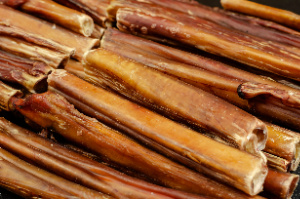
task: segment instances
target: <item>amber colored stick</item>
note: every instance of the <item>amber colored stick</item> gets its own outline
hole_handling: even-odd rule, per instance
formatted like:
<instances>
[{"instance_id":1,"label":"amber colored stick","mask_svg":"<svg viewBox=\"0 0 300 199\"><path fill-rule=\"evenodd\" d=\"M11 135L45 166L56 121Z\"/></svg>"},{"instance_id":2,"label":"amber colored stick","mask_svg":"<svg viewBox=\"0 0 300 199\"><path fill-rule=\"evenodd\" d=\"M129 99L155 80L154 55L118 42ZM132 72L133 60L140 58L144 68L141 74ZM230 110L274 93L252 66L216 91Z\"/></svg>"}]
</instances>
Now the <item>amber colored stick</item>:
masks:
<instances>
[{"instance_id":1,"label":"amber colored stick","mask_svg":"<svg viewBox=\"0 0 300 199\"><path fill-rule=\"evenodd\" d=\"M265 151L272 154L285 159L291 162L291 170L294 171L296 170L299 164L300 158L300 146L299 133L291 131L287 129L268 123L267 125L268 131L268 139L266 144L266 148L263 150Z\"/></svg>"},{"instance_id":2,"label":"amber colored stick","mask_svg":"<svg viewBox=\"0 0 300 199\"><path fill-rule=\"evenodd\" d=\"M227 171L223 168L219 173L233 173L236 167L235 161L227 161L228 156L221 152L226 151L236 157L247 156L246 160L254 157L243 153L243 152L216 142L198 133L188 129L140 106L102 89L94 86L62 70L55 70L49 77L48 81L49 85L49 89L58 92L62 95L83 112L127 133L137 139L154 148L164 154L200 172L205 173L213 168L214 172L218 172L217 168L226 165ZM208 152L207 145L212 146ZM221 177L224 179L227 177ZM82 95L85 97L80 97ZM223 150L219 148L224 148Z\"/></svg>"},{"instance_id":3,"label":"amber colored stick","mask_svg":"<svg viewBox=\"0 0 300 199\"><path fill-rule=\"evenodd\" d=\"M80 61L84 53L98 44L100 40L96 39L88 38L72 32L40 19L21 12L13 9L4 5L0 5L0 24L10 27L14 30L19 30L35 37L36 38L43 37L41 38L46 38L55 42L61 45L66 46L70 48L75 49L74 57Z\"/></svg>"},{"instance_id":4,"label":"amber colored stick","mask_svg":"<svg viewBox=\"0 0 300 199\"><path fill-rule=\"evenodd\" d=\"M295 190L298 184L299 180L299 176L294 174L286 173L277 171L270 169L269 169L267 177L264 186L264 191L279 199L286 199L291 198L291 197Z\"/></svg>"},{"instance_id":5,"label":"amber colored stick","mask_svg":"<svg viewBox=\"0 0 300 199\"><path fill-rule=\"evenodd\" d=\"M215 135L226 141L230 140L230 142L238 148L244 150L254 153L264 147L264 124L252 116L240 110L228 103L214 96L199 89L196 89L146 67L141 64L133 62L110 51L101 49L89 52L86 57L86 67L85 65L86 78L99 85L104 85L123 94L132 99L163 112L167 115L183 119L199 126L204 129L208 129ZM119 80L126 82L121 88L117 88L118 84L113 83ZM221 115L226 112L232 114L232 117L226 117ZM215 109L219 111L217 116L213 113ZM104 76L109 81L98 79ZM131 73L130 82L126 76ZM161 82L168 82L163 88ZM143 81L137 79L143 75ZM134 84L134 81L139 81L139 84ZM151 105L156 102L155 108ZM244 118L236 120L235 117ZM247 123L242 121L247 118ZM181 94L177 93L179 88ZM239 141L237 141L236 137L239 137ZM212 105L212 109L208 108ZM183 104L182 99L185 99ZM244 131L242 134L241 128ZM237 130L237 126L240 126ZM216 120L218 121L215 125ZM106 73L106 71L111 71ZM224 112L219 110L224 110ZM206 118L204 123L204 118Z\"/></svg>"},{"instance_id":6,"label":"amber colored stick","mask_svg":"<svg viewBox=\"0 0 300 199\"><path fill-rule=\"evenodd\" d=\"M91 35L92 38L95 38L100 39L103 35L105 31L105 28L102 27L98 25L95 25L93 33Z\"/></svg>"},{"instance_id":7,"label":"amber colored stick","mask_svg":"<svg viewBox=\"0 0 300 199\"><path fill-rule=\"evenodd\" d=\"M67 46L65 46L54 41L39 34L29 33L19 28L5 25L6 24L0 24L0 34L4 36L12 37L21 39L33 44L36 45L48 48L52 50L57 51L63 54L68 54L69 56L74 55L75 49Z\"/></svg>"},{"instance_id":8,"label":"amber colored stick","mask_svg":"<svg viewBox=\"0 0 300 199\"><path fill-rule=\"evenodd\" d=\"M275 95L280 94L280 97L286 105L290 101L293 107L299 106L299 99L295 98L297 94L297 90L281 85L275 82L250 73L245 72L222 63L198 56L158 44L154 42L140 38L127 34L122 33L116 30L108 28L101 42L101 47L115 52L128 58L135 60L155 69L176 77L186 82L199 87L202 88L206 86L211 93L211 88L217 88L222 92L228 101L235 99L235 104L247 109L248 104L243 105L245 100L239 99L237 91L241 83L249 81L259 82L263 85L271 85L270 88L281 88L276 90ZM274 125L268 124L267 126L269 130L268 139L265 150L270 153L286 159L291 162L296 162L295 167L297 167L299 160L298 149L299 141L297 136L295 136L296 133L284 129ZM262 91L256 88L246 94L257 94ZM78 72L73 70L74 73L81 74L79 68L77 68ZM189 63L188 65L181 63L181 61ZM185 58L188 60L180 60L181 57ZM235 95L228 95L231 91ZM297 100L292 102L292 98ZM294 136L289 136L292 132ZM280 89L284 92L279 93ZM247 83L242 85L246 86ZM265 92L270 90L266 89Z\"/></svg>"},{"instance_id":9,"label":"amber colored stick","mask_svg":"<svg viewBox=\"0 0 300 199\"><path fill-rule=\"evenodd\" d=\"M174 9L183 12L192 16L196 16L202 18L212 21L220 25L235 29L243 32L269 40L278 42L289 45L294 46L300 47L300 33L296 31L270 21L265 20L235 13L216 8L209 7L201 4L197 2L192 4L190 3L173 0L148 0L161 6Z\"/></svg>"},{"instance_id":10,"label":"amber colored stick","mask_svg":"<svg viewBox=\"0 0 300 199\"><path fill-rule=\"evenodd\" d=\"M84 71L84 67L83 67L82 63L79 62L71 59L69 61L64 68L66 70L72 74L73 74L83 79L84 79L85 75Z\"/></svg>"},{"instance_id":11,"label":"amber colored stick","mask_svg":"<svg viewBox=\"0 0 300 199\"><path fill-rule=\"evenodd\" d=\"M297 133L272 124L267 123L268 133L268 137L266 146L264 150L265 151L270 153L265 153L268 161L268 166L285 172L289 170L295 171L299 164L299 137ZM85 93L85 98L88 98L87 91L86 89L77 90L74 82L79 81L81 86L86 84L78 80L71 78L68 74L64 77L68 77L68 81L74 80L73 81L64 85L62 80L66 79L60 76L58 81L56 73L59 71L57 71L50 75L49 80L50 88L58 92L69 100L73 104L82 111L89 115L101 120L101 121L105 121L106 119L103 115L102 116L103 112L92 105L101 103L99 102L90 104L88 100L84 100L78 96L77 96L72 92L79 93ZM84 68L80 63L72 64L68 64L66 70L71 73L83 79L85 78ZM119 118L118 123L108 122L109 124L126 131L133 136L134 136L131 131L124 127L120 127L121 118ZM89 104L94 108L90 110L84 106L82 102L85 102L85 105ZM91 93L91 97L95 98L95 95ZM100 93L100 89L98 89L97 93ZM136 140L140 137L135 136ZM283 158L289 159L290 160L281 159ZM187 163L181 162L185 165ZM120 107L119 111L123 107ZM117 113L116 109L114 113ZM135 112L132 109L131 112ZM98 110L99 112L95 111Z\"/></svg>"},{"instance_id":12,"label":"amber colored stick","mask_svg":"<svg viewBox=\"0 0 300 199\"><path fill-rule=\"evenodd\" d=\"M42 47L34 45L33 44L23 40L11 37L3 36L0 35L0 49L11 53L23 57L36 61L41 61L54 68L57 68L64 65L68 62L69 56L68 54L65 54Z\"/></svg>"},{"instance_id":13,"label":"amber colored stick","mask_svg":"<svg viewBox=\"0 0 300 199\"><path fill-rule=\"evenodd\" d=\"M245 0L221 0L221 2L222 6L226 9L235 11L255 16L273 21L289 26L293 28L300 29L300 15L297 14L292 12L272 7Z\"/></svg>"},{"instance_id":14,"label":"amber colored stick","mask_svg":"<svg viewBox=\"0 0 300 199\"><path fill-rule=\"evenodd\" d=\"M182 199L191 197L201 199L202 197L193 196L193 195L170 189L161 187L135 179L120 173L102 164L84 157L57 144L41 137L29 131L17 126L2 118L0 118L0 143L1 147L27 160L69 180L74 181L85 186L117 198L138 198L142 199L147 198L160 198L164 199L167 198Z\"/></svg>"},{"instance_id":15,"label":"amber colored stick","mask_svg":"<svg viewBox=\"0 0 300 199\"><path fill-rule=\"evenodd\" d=\"M72 198L77 199L77 198L88 199L92 198L103 199L109 199L113 197L111 197L79 185L47 172L26 162L22 160L10 153L1 148L0 151L0 159L1 157L0 166L1 164L0 171L1 174L0 181L1 186L17 194L26 198L40 197L50 199L59 199L63 198L68 199Z\"/></svg>"},{"instance_id":16,"label":"amber colored stick","mask_svg":"<svg viewBox=\"0 0 300 199\"><path fill-rule=\"evenodd\" d=\"M296 108L299 94L299 89L289 87L276 82L267 77L263 77L233 67L220 62L166 46L141 38L128 34L123 33L114 29L108 28L105 33L101 41L101 47L107 49L126 57L134 60L167 74L174 76L179 79L220 97L256 115L262 116L280 121L291 128L299 129L300 121L299 109ZM277 91L285 91L277 98L282 100L280 106L282 109L278 107L273 107L275 103L267 104L263 101L265 108L260 111L254 107L261 102L255 98L251 99L242 99L237 91L241 83L247 82L259 83L259 86L268 85ZM262 93L264 98L268 98L272 101L277 100ZM268 86L264 86L263 91L267 91ZM251 95L256 91L249 89ZM290 99L296 98L292 104Z\"/></svg>"},{"instance_id":17,"label":"amber colored stick","mask_svg":"<svg viewBox=\"0 0 300 199\"><path fill-rule=\"evenodd\" d=\"M9 65L19 68L26 71L29 74L34 76L43 75L47 75L54 69L43 62L28 59L18 56L14 55L4 51L0 50L0 62L6 63Z\"/></svg>"},{"instance_id":18,"label":"amber colored stick","mask_svg":"<svg viewBox=\"0 0 300 199\"><path fill-rule=\"evenodd\" d=\"M47 86L46 80L47 78L46 74L39 73L46 69L45 65L43 63L35 62L31 62L25 59L20 58L11 54L6 53L2 51L0 51L0 79L7 82L11 82L12 83L21 85L27 89L28 91L33 93L38 92L45 91Z\"/></svg>"},{"instance_id":19,"label":"amber colored stick","mask_svg":"<svg viewBox=\"0 0 300 199\"><path fill-rule=\"evenodd\" d=\"M117 25L120 30L148 36L152 36L165 38L177 41L217 55L219 55L250 65L250 66L285 76L300 81L300 70L297 63L299 62L300 58L298 54L292 52L283 46L271 43L260 38L234 31L200 18L192 18L185 14L175 13L171 14L163 14L160 10L159 12L143 11L139 11L131 9L119 9L117 15Z\"/></svg>"},{"instance_id":20,"label":"amber colored stick","mask_svg":"<svg viewBox=\"0 0 300 199\"><path fill-rule=\"evenodd\" d=\"M95 120L84 115L75 110L73 106L60 96L50 92L28 96L25 100L21 99L14 102L16 109L29 119L42 126L54 129L68 140L80 145L97 154L105 157L111 161L124 166L129 169L139 172L163 185L191 193L203 192L208 186L212 188L216 182L209 180L201 175L175 163L166 158L151 151L145 148L123 135L103 125ZM264 161L252 155L251 168L244 166L239 169L246 169L248 174L253 172L256 174L251 174L250 178L255 178L254 186L248 187L259 191L262 187L258 187L264 179L265 174L265 166ZM217 187L215 193L223 195L223 188L219 190ZM200 187L204 188L201 191ZM247 180L249 179L241 178Z\"/></svg>"},{"instance_id":21,"label":"amber colored stick","mask_svg":"<svg viewBox=\"0 0 300 199\"><path fill-rule=\"evenodd\" d=\"M0 2L8 6L19 7L24 11L38 16L39 17L44 18L48 20L61 26L81 34L85 36L89 36L92 34L94 26L93 19L87 15L77 11L61 5L56 3L51 0L28 0L22 1L4 0L0 0Z\"/></svg>"},{"instance_id":22,"label":"amber colored stick","mask_svg":"<svg viewBox=\"0 0 300 199\"><path fill-rule=\"evenodd\" d=\"M102 27L106 27L107 19L107 14L106 10L109 5L111 0L96 0L98 1L92 0L54 0L66 6L83 12L86 13L91 16L94 20L94 22Z\"/></svg>"},{"instance_id":23,"label":"amber colored stick","mask_svg":"<svg viewBox=\"0 0 300 199\"><path fill-rule=\"evenodd\" d=\"M7 85L0 81L0 109L7 111L13 111L14 109L11 103L14 97L21 97L23 94L20 90L14 89L11 87Z\"/></svg>"}]
</instances>

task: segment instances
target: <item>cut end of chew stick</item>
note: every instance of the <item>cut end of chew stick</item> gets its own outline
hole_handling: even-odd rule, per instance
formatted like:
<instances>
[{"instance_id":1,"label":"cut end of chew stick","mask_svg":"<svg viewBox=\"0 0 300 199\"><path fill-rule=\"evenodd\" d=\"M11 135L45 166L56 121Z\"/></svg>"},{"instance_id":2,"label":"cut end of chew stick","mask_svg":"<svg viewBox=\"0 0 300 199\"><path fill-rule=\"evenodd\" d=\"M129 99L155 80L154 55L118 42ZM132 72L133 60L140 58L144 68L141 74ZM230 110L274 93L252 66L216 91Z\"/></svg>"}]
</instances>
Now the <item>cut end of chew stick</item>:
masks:
<instances>
[{"instance_id":1,"label":"cut end of chew stick","mask_svg":"<svg viewBox=\"0 0 300 199\"><path fill-rule=\"evenodd\" d=\"M221 2L222 6L226 9L235 11L255 16L277 22L291 27L300 30L300 15L297 14L292 12L272 7L256 3L251 1L245 0L221 0Z\"/></svg>"},{"instance_id":2,"label":"cut end of chew stick","mask_svg":"<svg viewBox=\"0 0 300 199\"><path fill-rule=\"evenodd\" d=\"M93 19L89 16L80 12L61 5L54 2L50 0L30 0L22 4L21 9L32 14L38 15L40 17L44 18L61 26L74 31L88 37L89 36L93 33L94 25Z\"/></svg>"},{"instance_id":3,"label":"cut end of chew stick","mask_svg":"<svg viewBox=\"0 0 300 199\"><path fill-rule=\"evenodd\" d=\"M7 111L11 111L14 110L14 109L11 103L12 98L16 97L20 97L24 94L19 90L17 90L12 88L0 81L0 109Z\"/></svg>"},{"instance_id":4,"label":"cut end of chew stick","mask_svg":"<svg viewBox=\"0 0 300 199\"><path fill-rule=\"evenodd\" d=\"M276 198L283 199L291 198L291 197L295 190L297 186L299 181L299 177L298 175L282 172L277 171L270 169L269 170L264 186L264 190L269 193L273 196L276 196Z\"/></svg>"}]
</instances>

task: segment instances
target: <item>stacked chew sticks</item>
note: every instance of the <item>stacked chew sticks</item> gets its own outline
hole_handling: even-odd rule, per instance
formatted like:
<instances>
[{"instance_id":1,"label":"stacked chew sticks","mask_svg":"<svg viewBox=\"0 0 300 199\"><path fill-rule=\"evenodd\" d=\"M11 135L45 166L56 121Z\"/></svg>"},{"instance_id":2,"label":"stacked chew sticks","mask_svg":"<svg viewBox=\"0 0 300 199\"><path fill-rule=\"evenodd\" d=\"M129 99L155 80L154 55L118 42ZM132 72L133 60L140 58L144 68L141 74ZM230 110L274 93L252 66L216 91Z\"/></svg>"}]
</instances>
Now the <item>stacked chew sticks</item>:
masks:
<instances>
[{"instance_id":1,"label":"stacked chew sticks","mask_svg":"<svg viewBox=\"0 0 300 199\"><path fill-rule=\"evenodd\" d=\"M300 49L300 34L295 26L288 27L263 19L265 10L274 9L255 4L260 13L259 18L205 6L189 0L100 0L96 1L88 0L26 0L20 1L0 0L0 107L2 111L0 121L0 185L26 198L36 197L49 198L213 198L290 198L300 178L291 172L297 170L300 160L300 111L299 69ZM240 62L234 67L227 63L208 58L209 54L199 55L195 48ZM224 7L243 12L240 5L248 1L222 1ZM297 25L297 16L288 17L284 11L278 11L281 24L291 19ZM20 120L27 121L25 126Z\"/></svg>"}]
</instances>

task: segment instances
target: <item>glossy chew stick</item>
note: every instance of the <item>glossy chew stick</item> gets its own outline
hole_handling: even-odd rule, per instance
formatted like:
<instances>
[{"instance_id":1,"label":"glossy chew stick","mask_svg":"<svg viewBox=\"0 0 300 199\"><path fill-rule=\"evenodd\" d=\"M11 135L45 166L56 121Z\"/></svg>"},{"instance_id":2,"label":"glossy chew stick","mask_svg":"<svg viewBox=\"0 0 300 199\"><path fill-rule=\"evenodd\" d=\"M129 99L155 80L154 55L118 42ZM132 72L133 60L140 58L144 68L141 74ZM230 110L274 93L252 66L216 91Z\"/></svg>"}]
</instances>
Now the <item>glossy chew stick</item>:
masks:
<instances>
[{"instance_id":1,"label":"glossy chew stick","mask_svg":"<svg viewBox=\"0 0 300 199\"><path fill-rule=\"evenodd\" d=\"M4 5L0 5L0 26L9 27L11 31L11 35L15 34L20 35L19 31L25 33L34 39L29 38L33 43L41 41L37 38L42 38L42 41L46 41L50 40L50 42L43 42L43 45L46 45L46 47L51 47L51 44L54 42L60 45L65 46L71 50L69 54L71 55L75 48L74 58L80 60L85 52L95 46L99 43L98 39L87 38L78 34L72 32L45 21L21 12L13 9Z\"/></svg>"},{"instance_id":2,"label":"glossy chew stick","mask_svg":"<svg viewBox=\"0 0 300 199\"><path fill-rule=\"evenodd\" d=\"M194 88L163 74L146 67L146 66L129 60L111 51L101 49L89 52L85 59L85 66L86 78L96 84L106 86L121 93L126 96L139 102L163 112L167 115L186 121L194 125L198 126L212 134L230 143L237 148L254 153L264 148L266 139L266 127L262 122L249 114L222 100L210 94L199 89ZM227 117L229 113L231 117Z\"/></svg>"},{"instance_id":3,"label":"glossy chew stick","mask_svg":"<svg viewBox=\"0 0 300 199\"><path fill-rule=\"evenodd\" d=\"M29 131L17 126L2 118L0 118L0 143L1 147L35 164L69 180L83 185L98 191L112 196L115 198L134 198L138 199L153 198L153 199L158 198L164 199L171 198L177 199L192 198L203 198L171 189L161 187L135 179L120 173L104 165L80 155L72 151L65 148L58 144L43 138Z\"/></svg>"},{"instance_id":4,"label":"glossy chew stick","mask_svg":"<svg viewBox=\"0 0 300 199\"><path fill-rule=\"evenodd\" d=\"M87 15L77 11L61 5L56 3L51 0L26 0L22 1L4 0L0 0L4 5L20 8L24 11L38 16L39 17L44 18L48 20L66 28L72 30L85 36L89 36L92 34L94 27L93 19Z\"/></svg>"},{"instance_id":5,"label":"glossy chew stick","mask_svg":"<svg viewBox=\"0 0 300 199\"><path fill-rule=\"evenodd\" d=\"M268 139L266 144L266 148L263 150L265 151L272 154L285 159L290 162L291 162L291 170L294 171L296 170L299 164L300 158L300 147L299 138L300 138L298 133L291 131L275 125L269 124L267 124L268 132Z\"/></svg>"},{"instance_id":6,"label":"glossy chew stick","mask_svg":"<svg viewBox=\"0 0 300 199\"><path fill-rule=\"evenodd\" d=\"M222 6L226 9L235 11L255 16L273 21L289 26L293 28L300 29L300 15L297 14L292 12L264 5L249 1L245 0L221 0L221 2Z\"/></svg>"},{"instance_id":7,"label":"glossy chew stick","mask_svg":"<svg viewBox=\"0 0 300 199\"><path fill-rule=\"evenodd\" d=\"M47 66L42 62L36 62L19 57L15 56L11 54L0 51L0 79L4 81L13 83L21 85L34 94L37 91L45 91L47 86L46 79L47 78L46 74L41 74L47 71ZM48 73L51 71L49 69Z\"/></svg>"},{"instance_id":8,"label":"glossy chew stick","mask_svg":"<svg viewBox=\"0 0 300 199\"><path fill-rule=\"evenodd\" d=\"M95 120L84 115L75 110L72 105L68 103L65 99L57 94L48 93L31 95L25 99L21 99L14 102L16 109L29 119L44 127L52 128L67 139L90 150L99 155L103 156L111 161L123 166L134 171L139 172L163 185L188 192L202 194L219 198L227 195L229 199L232 197L232 189L218 183L173 162L168 159L145 148L123 135L103 125ZM255 194L261 190L261 186L264 180L266 173L264 161L252 155L249 163L236 168L241 169L245 176L237 178L245 180L240 187L248 193ZM236 178L233 182L240 182ZM237 194L244 195L234 191Z\"/></svg>"},{"instance_id":9,"label":"glossy chew stick","mask_svg":"<svg viewBox=\"0 0 300 199\"><path fill-rule=\"evenodd\" d=\"M220 25L231 28L256 36L269 40L279 42L284 44L293 46L300 47L300 33L296 31L276 23L258 18L251 17L246 15L243 15L220 9L210 7L197 3L191 3L173 0L148 0L154 3L162 6L183 12L192 16L196 16L202 18L212 21Z\"/></svg>"},{"instance_id":10,"label":"glossy chew stick","mask_svg":"<svg viewBox=\"0 0 300 199\"><path fill-rule=\"evenodd\" d=\"M299 180L299 176L294 174L287 173L275 171L271 169L269 169L267 178L266 179L264 186L264 191L267 193L271 194L271 196L281 199L284 199L291 198L298 184Z\"/></svg>"},{"instance_id":11,"label":"glossy chew stick","mask_svg":"<svg viewBox=\"0 0 300 199\"><path fill-rule=\"evenodd\" d=\"M85 75L84 70L84 68L81 62L76 61L71 59L64 68L64 69L72 74L73 74L83 79L84 79Z\"/></svg>"},{"instance_id":12,"label":"glossy chew stick","mask_svg":"<svg viewBox=\"0 0 300 199\"><path fill-rule=\"evenodd\" d=\"M111 1L112 0L96 0L98 1L92 0L54 0L66 6L83 12L87 14L93 18L94 22L102 27L106 27L107 18L107 14L106 10L109 5Z\"/></svg>"},{"instance_id":13,"label":"glossy chew stick","mask_svg":"<svg viewBox=\"0 0 300 199\"><path fill-rule=\"evenodd\" d=\"M19 90L14 89L0 81L0 109L7 111L13 111L14 109L11 103L14 98L16 97L20 97L24 94Z\"/></svg>"},{"instance_id":14,"label":"glossy chew stick","mask_svg":"<svg viewBox=\"0 0 300 199\"><path fill-rule=\"evenodd\" d=\"M299 129L300 121L300 113L298 108L299 104L299 90L281 84L274 81L267 77L264 77L247 72L214 60L203 57L163 45L109 28L105 33L101 42L101 47L119 54L126 57L137 61L150 67L170 75L220 97L240 107L257 115L281 122L285 125L295 129ZM257 83L256 89L242 89L243 87L248 88L252 85L256 85L250 82ZM240 98L241 94L250 97L247 99ZM267 95L273 90L273 96ZM256 109L261 106L263 106L263 109ZM264 103L268 100L272 103Z\"/></svg>"},{"instance_id":15,"label":"glossy chew stick","mask_svg":"<svg viewBox=\"0 0 300 199\"><path fill-rule=\"evenodd\" d=\"M35 76L42 75L47 75L54 69L52 68L43 62L39 61L32 60L20 57L21 56L14 55L10 53L0 50L0 62L7 63L7 65L8 65L19 68L26 71L27 72L31 75Z\"/></svg>"},{"instance_id":16,"label":"glossy chew stick","mask_svg":"<svg viewBox=\"0 0 300 199\"><path fill-rule=\"evenodd\" d=\"M73 104L78 108L87 114L100 120L125 132L131 136L141 141L164 154L200 172L222 180L226 182L229 180L232 185L236 183L229 178L235 178L237 179L249 177L233 177L233 175L244 172L235 170L246 164L248 160L253 159L257 162L257 158L253 156L240 151L217 142L200 134L178 124L138 105L122 98L103 89L92 85L62 70L55 70L49 77L48 81L50 90L54 90L64 96ZM241 165L237 167L235 158L239 159ZM210 150L206 150L209 145ZM226 155L223 151L227 151ZM249 168L248 172L252 171ZM222 168L220 171L218 168Z\"/></svg>"},{"instance_id":17,"label":"glossy chew stick","mask_svg":"<svg viewBox=\"0 0 300 199\"><path fill-rule=\"evenodd\" d=\"M1 157L0 166L0 186L1 186L23 197L28 198L33 198L58 199L80 199L88 199L92 198L99 199L109 199L113 197L111 197L92 190L79 185L47 172L26 162L22 160L10 153L1 148L0 151L0 159Z\"/></svg>"},{"instance_id":18,"label":"glossy chew stick","mask_svg":"<svg viewBox=\"0 0 300 199\"><path fill-rule=\"evenodd\" d=\"M62 53L44 47L38 46L23 40L8 36L1 36L0 34L0 49L11 53L23 57L36 61L40 61L43 62L49 66L53 68L57 68L64 65L68 62L69 56L70 55Z\"/></svg>"},{"instance_id":19,"label":"glossy chew stick","mask_svg":"<svg viewBox=\"0 0 300 199\"><path fill-rule=\"evenodd\" d=\"M110 50L128 58L135 60L150 67L178 78L183 81L205 90L221 97L247 110L251 110L251 103L255 103L255 98L249 101L239 98L237 91L241 84L249 81L258 82L264 85L269 85L265 92L257 87L251 91L249 88L246 95L254 95L255 92L265 96L272 88L279 88L283 91L280 95L279 89L276 89L275 94L282 96L283 103L289 106L288 102L294 100L290 105L296 108L299 103L299 98L294 98L299 91L272 81L266 78L243 71L222 63L175 49L147 40L131 35L120 32L109 28L101 41L101 47ZM297 167L299 160L298 148L299 142L299 137L293 132L284 129L274 125L268 124L267 126L269 131L265 151L288 160L289 163L293 162L294 168ZM84 77L82 73L78 68L72 67L71 71ZM266 112L261 112L260 115L266 115ZM272 109L271 104L268 110ZM297 117L292 118L297 120Z\"/></svg>"},{"instance_id":20,"label":"glossy chew stick","mask_svg":"<svg viewBox=\"0 0 300 199\"><path fill-rule=\"evenodd\" d=\"M165 14L161 11L151 12L153 11L140 11L124 8L117 11L117 25L119 29L137 34L174 40L214 54L223 56L249 65L257 68L271 72L300 81L300 69L298 64L300 57L285 47L280 45L274 44L260 38L240 33L221 26L203 19L186 15L179 12L171 14Z\"/></svg>"}]
</instances>

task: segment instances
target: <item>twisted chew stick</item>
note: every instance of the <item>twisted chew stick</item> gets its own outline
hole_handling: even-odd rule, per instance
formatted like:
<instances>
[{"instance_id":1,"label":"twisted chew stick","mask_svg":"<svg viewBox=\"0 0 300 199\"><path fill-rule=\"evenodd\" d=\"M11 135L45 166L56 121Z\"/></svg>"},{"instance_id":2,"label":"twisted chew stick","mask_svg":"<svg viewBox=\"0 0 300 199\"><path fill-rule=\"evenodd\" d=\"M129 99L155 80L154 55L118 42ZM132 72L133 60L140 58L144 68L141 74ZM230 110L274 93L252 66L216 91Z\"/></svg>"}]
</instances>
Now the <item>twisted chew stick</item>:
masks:
<instances>
[{"instance_id":1,"label":"twisted chew stick","mask_svg":"<svg viewBox=\"0 0 300 199\"><path fill-rule=\"evenodd\" d=\"M45 139L29 131L17 126L2 118L0 118L0 144L2 148L28 160L36 165L38 165L65 178L93 189L112 196L116 198L133 198L138 199L152 198L163 199L172 198L176 199L193 198L202 198L178 191L161 187L135 179L122 174L110 168L67 149L58 144Z\"/></svg>"},{"instance_id":2,"label":"twisted chew stick","mask_svg":"<svg viewBox=\"0 0 300 199\"><path fill-rule=\"evenodd\" d=\"M300 121L300 113L298 108L299 104L299 93L300 91L273 81L266 77L262 77L233 67L220 62L169 47L141 38L109 28L101 41L101 47L119 54L126 57L137 61L150 67L170 75L220 97L236 105L245 110L250 111L256 115L263 116L273 120L279 121L285 125L295 129L299 129ZM243 87L247 87L247 82L257 83L259 90L267 92L268 85L277 92L278 100L261 92L261 96L255 97L256 89L249 89L244 91L246 91L244 96L249 95L255 98L248 99L243 99L239 97L243 92ZM268 99L271 103L265 104L265 100L261 100L260 97ZM260 106L260 102L265 109L260 110L255 108ZM275 104L273 103L279 101L278 106ZM282 94L278 95L280 90ZM291 103L292 99L296 99Z\"/></svg>"},{"instance_id":3,"label":"twisted chew stick","mask_svg":"<svg viewBox=\"0 0 300 199\"><path fill-rule=\"evenodd\" d=\"M207 130L212 134L230 143L238 148L252 153L256 153L260 150L264 148L266 139L265 134L265 126L261 121L247 113L224 101L214 96L199 89L189 86L151 69L141 64L129 60L111 51L101 49L89 52L85 58L86 62L85 68L86 78L96 84L109 87L134 100L163 112L167 115L183 120L187 121L202 128Z\"/></svg>"},{"instance_id":4,"label":"twisted chew stick","mask_svg":"<svg viewBox=\"0 0 300 199\"><path fill-rule=\"evenodd\" d=\"M92 198L99 199L112 199L112 197L108 196L87 188L66 180L27 163L15 156L0 148L0 159L1 157L0 166L0 186L1 186L23 197L28 198L34 198L57 199L88 199Z\"/></svg>"},{"instance_id":5,"label":"twisted chew stick","mask_svg":"<svg viewBox=\"0 0 300 199\"><path fill-rule=\"evenodd\" d=\"M19 90L17 90L12 88L0 81L0 110L10 111L14 110L14 109L11 103L14 97L20 97L24 94Z\"/></svg>"},{"instance_id":6,"label":"twisted chew stick","mask_svg":"<svg viewBox=\"0 0 300 199\"><path fill-rule=\"evenodd\" d=\"M0 4L0 22L1 26L8 27L12 30L16 31L20 31L24 32L32 37L36 38L35 41L42 37L44 41L50 40L61 45L68 47L74 50L75 49L74 57L80 60L85 52L93 47L99 43L98 39L87 38L80 35L67 30L34 17L23 13L6 6ZM48 45L45 42L44 45ZM14 34L14 32L11 33Z\"/></svg>"},{"instance_id":7,"label":"twisted chew stick","mask_svg":"<svg viewBox=\"0 0 300 199\"><path fill-rule=\"evenodd\" d=\"M47 93L28 96L25 100L21 99L14 101L15 108L25 116L43 127L48 127L54 129L67 139L90 150L99 155L103 156L109 160L125 167L141 173L160 184L187 192L195 193L204 192L199 187L207 190L208 187L213 188L215 183L219 187L220 184L206 178L201 175L171 161L143 147L130 139L92 119L76 111L72 105L67 102L64 98L48 91ZM256 180L252 183L249 188L261 190L261 187L256 187L263 181L266 174L265 167L261 159L254 157L250 167L257 165L258 169L242 168L247 170L255 176ZM219 192L219 188L215 189L215 195L221 198L223 191ZM231 195L226 190L227 194Z\"/></svg>"},{"instance_id":8,"label":"twisted chew stick","mask_svg":"<svg viewBox=\"0 0 300 199\"><path fill-rule=\"evenodd\" d=\"M254 36L247 35L234 31L211 22L210 21L195 17L191 17L185 14L175 13L174 12L164 14L161 10L155 11L139 11L132 9L126 9L118 9L117 16L117 25L120 30L142 35L169 39L177 41L217 55L220 55L244 63L257 68L285 76L299 81L300 68L298 64L300 58L298 54L293 52L284 46L275 44Z\"/></svg>"},{"instance_id":9,"label":"twisted chew stick","mask_svg":"<svg viewBox=\"0 0 300 199\"><path fill-rule=\"evenodd\" d=\"M255 157L235 149L214 141L204 136L186 128L159 115L109 92L94 86L62 70L57 70L49 76L48 82L50 90L54 90L64 96L73 104L78 108L87 114L124 131L130 135L152 147L164 154L171 157L192 168L202 173L227 181L228 177L243 172L236 170L248 164L247 161L254 158L257 161ZM238 159L241 165L237 166L235 159ZM244 179L249 178L240 176L236 179ZM211 149L207 150L208 146Z\"/></svg>"},{"instance_id":10,"label":"twisted chew stick","mask_svg":"<svg viewBox=\"0 0 300 199\"><path fill-rule=\"evenodd\" d=\"M226 9L235 11L259 17L280 23L291 27L300 30L300 17L299 15L292 12L267 6L253 2L245 0L221 0L221 2L222 6Z\"/></svg>"},{"instance_id":11,"label":"twisted chew stick","mask_svg":"<svg viewBox=\"0 0 300 199\"><path fill-rule=\"evenodd\" d=\"M89 36L93 33L94 25L92 18L87 15L77 11L61 5L56 3L51 0L26 0L22 1L6 0L0 0L0 3L3 3L4 5L16 7L20 7L22 10L46 19L57 24L81 34L85 36Z\"/></svg>"}]
</instances>

